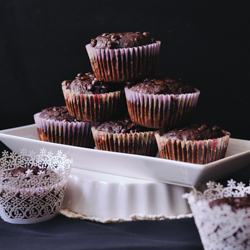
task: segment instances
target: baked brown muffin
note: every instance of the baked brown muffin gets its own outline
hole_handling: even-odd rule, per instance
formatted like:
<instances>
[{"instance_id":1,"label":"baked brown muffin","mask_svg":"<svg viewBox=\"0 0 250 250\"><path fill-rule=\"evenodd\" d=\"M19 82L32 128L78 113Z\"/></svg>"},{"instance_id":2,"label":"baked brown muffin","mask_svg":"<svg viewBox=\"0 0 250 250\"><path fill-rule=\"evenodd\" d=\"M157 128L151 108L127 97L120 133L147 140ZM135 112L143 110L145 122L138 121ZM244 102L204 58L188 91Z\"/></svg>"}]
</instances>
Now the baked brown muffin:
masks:
<instances>
[{"instance_id":1,"label":"baked brown muffin","mask_svg":"<svg viewBox=\"0 0 250 250\"><path fill-rule=\"evenodd\" d=\"M95 142L96 148L100 150L128 153L142 155L151 156L155 156L158 150L155 137L154 135L155 131L149 129L135 124L128 118L120 119L104 122L92 127L92 131Z\"/></svg>"},{"instance_id":2,"label":"baked brown muffin","mask_svg":"<svg viewBox=\"0 0 250 250\"><path fill-rule=\"evenodd\" d=\"M155 78L146 78L142 81L130 83L125 88L125 93L129 115L132 121L137 124L146 127L159 129L160 128L174 128L189 123L197 103L200 92L185 81L181 79L175 79L164 77L159 77Z\"/></svg>"},{"instance_id":3,"label":"baked brown muffin","mask_svg":"<svg viewBox=\"0 0 250 250\"><path fill-rule=\"evenodd\" d=\"M99 81L108 82L118 82L133 81L148 76L154 76L157 66L159 52L161 43L152 38L149 32L124 32L122 33L104 33L91 40L90 44L86 45L86 47L90 60L93 71Z\"/></svg>"},{"instance_id":4,"label":"baked brown muffin","mask_svg":"<svg viewBox=\"0 0 250 250\"><path fill-rule=\"evenodd\" d=\"M62 179L54 170L43 167L33 166L29 167L25 166L23 167L19 167L12 169L6 169L2 171L0 177L1 181L0 200L1 215L3 219L9 222L22 224L31 223L42 221L55 216L59 211L66 187L66 185L61 183Z\"/></svg>"},{"instance_id":5,"label":"baked brown muffin","mask_svg":"<svg viewBox=\"0 0 250 250\"><path fill-rule=\"evenodd\" d=\"M207 184L207 189L202 192L199 191L193 187L192 191L188 194L184 194L182 198L187 198L189 204L204 248L206 250L218 249L222 250L227 249L236 249L238 250L249 249L250 243L250 234L249 230L250 226L250 201L249 190L250 186L246 186L243 182L236 183L233 179L227 181L227 187L223 187L220 183L216 183L210 180Z\"/></svg>"},{"instance_id":6,"label":"baked brown muffin","mask_svg":"<svg viewBox=\"0 0 250 250\"><path fill-rule=\"evenodd\" d=\"M62 88L66 104L68 108L70 115L75 117L79 120L84 121L92 121L99 122L109 120L115 117L125 111L126 105L124 93L124 89L125 83L121 83L113 84L101 82L96 78L94 74L88 73L84 74L79 72L74 80L66 80L62 82Z\"/></svg>"},{"instance_id":7,"label":"baked brown muffin","mask_svg":"<svg viewBox=\"0 0 250 250\"><path fill-rule=\"evenodd\" d=\"M151 44L156 42L154 38L151 38L151 36L149 32L124 32L122 33L104 33L93 39L91 39L91 41L90 45L93 47L101 49L106 49L129 48L141 46Z\"/></svg>"},{"instance_id":8,"label":"baked brown muffin","mask_svg":"<svg viewBox=\"0 0 250 250\"><path fill-rule=\"evenodd\" d=\"M70 115L66 106L59 106L57 107L49 107L34 115L34 119L36 124L38 135L40 140L44 141L57 143L75 146L94 148L94 142L91 130L91 127L98 123L92 122L85 122L77 120L76 118Z\"/></svg>"},{"instance_id":9,"label":"baked brown muffin","mask_svg":"<svg viewBox=\"0 0 250 250\"><path fill-rule=\"evenodd\" d=\"M225 156L229 141L230 133L221 129L217 126L210 127L205 124L190 124L190 125L174 129L166 132L162 134L158 133L155 133L156 138L160 156L162 158L180 161L200 164L204 164L224 158Z\"/></svg>"},{"instance_id":10,"label":"baked brown muffin","mask_svg":"<svg viewBox=\"0 0 250 250\"><path fill-rule=\"evenodd\" d=\"M210 209L216 206L221 206L226 204L230 206L232 211L234 212L240 209L250 208L250 195L245 195L247 196L239 197L225 197L216 199L209 202Z\"/></svg>"}]
</instances>

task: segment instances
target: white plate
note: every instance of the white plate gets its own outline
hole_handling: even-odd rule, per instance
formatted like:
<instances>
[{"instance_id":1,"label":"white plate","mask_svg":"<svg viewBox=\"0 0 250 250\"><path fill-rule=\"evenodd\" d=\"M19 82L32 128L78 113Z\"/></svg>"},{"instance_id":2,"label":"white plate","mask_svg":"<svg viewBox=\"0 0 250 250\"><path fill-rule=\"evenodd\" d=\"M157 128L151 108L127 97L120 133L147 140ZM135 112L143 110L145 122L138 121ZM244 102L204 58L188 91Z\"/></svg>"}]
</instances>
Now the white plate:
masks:
<instances>
[{"instance_id":1,"label":"white plate","mask_svg":"<svg viewBox=\"0 0 250 250\"><path fill-rule=\"evenodd\" d=\"M110 222L127 221L145 219L155 220L168 219L174 219L190 217L191 213L187 200L182 198L182 194L191 192L191 188L163 183L137 179L97 172L74 168L73 167L69 178L66 191L61 210L61 213L71 218L86 219L101 222Z\"/></svg>"},{"instance_id":2,"label":"white plate","mask_svg":"<svg viewBox=\"0 0 250 250\"><path fill-rule=\"evenodd\" d=\"M201 165L157 158L120 153L103 151L59 144L40 141L38 137L35 124L24 126L0 131L0 140L13 151L19 154L21 147L38 152L42 147L54 153L60 149L69 156L73 158L73 167L88 170L147 180L172 184L187 187L196 186L211 180L215 180L223 177L246 166L250 163L250 141L231 138L229 144L226 156L225 158L208 164Z\"/></svg>"}]
</instances>

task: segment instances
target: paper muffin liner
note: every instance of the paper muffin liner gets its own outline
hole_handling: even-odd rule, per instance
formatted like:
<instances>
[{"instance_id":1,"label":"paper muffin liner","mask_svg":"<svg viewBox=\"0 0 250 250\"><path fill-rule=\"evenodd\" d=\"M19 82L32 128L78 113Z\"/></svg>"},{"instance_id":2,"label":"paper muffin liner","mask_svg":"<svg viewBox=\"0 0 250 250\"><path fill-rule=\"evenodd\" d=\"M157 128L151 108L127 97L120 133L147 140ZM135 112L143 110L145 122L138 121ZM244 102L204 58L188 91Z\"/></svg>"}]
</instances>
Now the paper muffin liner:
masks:
<instances>
[{"instance_id":1,"label":"paper muffin liner","mask_svg":"<svg viewBox=\"0 0 250 250\"><path fill-rule=\"evenodd\" d=\"M184 141L165 138L158 133L155 134L156 139L159 151L159 154L161 158L180 161L192 163L203 164L209 163L220 159L225 157L226 152L231 134L226 131L222 132L226 135L219 138L203 140L192 140Z\"/></svg>"},{"instance_id":2,"label":"paper muffin liner","mask_svg":"<svg viewBox=\"0 0 250 250\"><path fill-rule=\"evenodd\" d=\"M125 93L129 115L131 119L134 123L145 127L158 129L159 128L174 128L188 123L191 119L197 103L200 94L199 90L195 89L196 93L178 94L142 94L129 89L126 85L125 89Z\"/></svg>"},{"instance_id":3,"label":"paper muffin liner","mask_svg":"<svg viewBox=\"0 0 250 250\"><path fill-rule=\"evenodd\" d=\"M124 92L123 90L112 92L101 94L84 94L72 93L70 90L66 89L66 86L62 86L62 88L66 104L70 115L77 118L77 120L86 121L94 121L96 122L107 121L115 117L120 115L125 112L126 103L125 100Z\"/></svg>"},{"instance_id":4,"label":"paper muffin liner","mask_svg":"<svg viewBox=\"0 0 250 250\"><path fill-rule=\"evenodd\" d=\"M3 220L11 223L24 224L35 223L51 219L56 216L59 212L64 196L68 178L71 170L72 160L68 158L59 150L55 156L52 152L48 152L44 149L41 149L39 154L37 154L33 151L27 152L27 149L22 149L20 154L18 155L13 152L10 153L5 150L2 154L3 156L0 160L0 214ZM15 173L14 176L7 170L25 168L28 170L24 173ZM37 175L33 175L31 168L36 165L40 170Z\"/></svg>"},{"instance_id":5,"label":"paper muffin liner","mask_svg":"<svg viewBox=\"0 0 250 250\"><path fill-rule=\"evenodd\" d=\"M230 205L225 204L218 206L213 206L211 209L208 202L225 197L242 197L250 194L250 186L245 186L245 184L241 182L236 185L236 181L230 179L226 188L219 183L211 182L207 183L207 189L202 193L195 189L190 193L182 195L187 199L193 214L196 226L197 226L201 240L205 250L223 250L225 249L236 250L250 249L250 208L239 208L233 212Z\"/></svg>"},{"instance_id":6,"label":"paper muffin liner","mask_svg":"<svg viewBox=\"0 0 250 250\"><path fill-rule=\"evenodd\" d=\"M156 43L130 48L108 49L98 49L91 46L90 44L86 45L86 49L91 63L92 69L96 77L99 81L108 82L116 82L133 81L145 77L152 76L155 74L157 66L161 42L157 41Z\"/></svg>"},{"instance_id":7,"label":"paper muffin liner","mask_svg":"<svg viewBox=\"0 0 250 250\"><path fill-rule=\"evenodd\" d=\"M91 130L91 127L97 124L96 122L88 122L78 121L74 122L64 121L57 121L39 117L41 112L34 114L34 119L36 124L38 135L40 140L50 142L63 144L82 147L94 148L94 142Z\"/></svg>"},{"instance_id":8,"label":"paper muffin liner","mask_svg":"<svg viewBox=\"0 0 250 250\"><path fill-rule=\"evenodd\" d=\"M102 131L98 131L94 125L92 131L96 147L99 150L103 150L117 152L134 154L148 156L156 156L158 150L156 141L154 131L141 132L129 133L111 133Z\"/></svg>"}]
</instances>

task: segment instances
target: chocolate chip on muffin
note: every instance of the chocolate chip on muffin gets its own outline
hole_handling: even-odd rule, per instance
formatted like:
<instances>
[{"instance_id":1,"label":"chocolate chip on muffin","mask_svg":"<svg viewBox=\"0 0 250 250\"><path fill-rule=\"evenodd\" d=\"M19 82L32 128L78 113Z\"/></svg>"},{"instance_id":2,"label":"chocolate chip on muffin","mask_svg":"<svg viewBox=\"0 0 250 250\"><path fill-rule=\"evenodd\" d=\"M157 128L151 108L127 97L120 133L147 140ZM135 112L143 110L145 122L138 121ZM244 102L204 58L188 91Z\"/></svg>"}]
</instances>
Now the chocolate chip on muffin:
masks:
<instances>
[{"instance_id":1,"label":"chocolate chip on muffin","mask_svg":"<svg viewBox=\"0 0 250 250\"><path fill-rule=\"evenodd\" d=\"M179 78L178 79L174 79L165 77L159 77L157 78L146 78L142 81L137 83L128 83L129 88L135 92L137 92L143 94L178 94L191 93L195 93L195 89L190 84L183 80Z\"/></svg>"},{"instance_id":2,"label":"chocolate chip on muffin","mask_svg":"<svg viewBox=\"0 0 250 250\"><path fill-rule=\"evenodd\" d=\"M66 106L59 106L57 107L50 107L42 110L42 111L39 116L42 118L47 119L59 121L68 121L70 122L77 121L75 117L73 117L70 115Z\"/></svg>"},{"instance_id":3,"label":"chocolate chip on muffin","mask_svg":"<svg viewBox=\"0 0 250 250\"><path fill-rule=\"evenodd\" d=\"M123 33L104 33L91 40L91 46L96 48L103 49L110 48L108 49L123 48L130 48L155 43L155 39L151 37L150 33L148 32L125 32Z\"/></svg>"},{"instance_id":4,"label":"chocolate chip on muffin","mask_svg":"<svg viewBox=\"0 0 250 250\"><path fill-rule=\"evenodd\" d=\"M205 124L192 124L179 128L174 129L169 131L165 133L162 137L174 140L181 140L185 141L190 140L203 140L208 139L219 138L225 136L225 133L217 126L210 127L204 123Z\"/></svg>"},{"instance_id":5,"label":"chocolate chip on muffin","mask_svg":"<svg viewBox=\"0 0 250 250\"><path fill-rule=\"evenodd\" d=\"M111 92L119 90L123 90L125 83L109 84L111 83L102 82L97 80L94 74L90 73L85 73L87 74L82 73L78 73L74 81L67 80L62 83L62 85L65 85L67 89L71 91L72 93L89 94L98 94Z\"/></svg>"},{"instance_id":6,"label":"chocolate chip on muffin","mask_svg":"<svg viewBox=\"0 0 250 250\"><path fill-rule=\"evenodd\" d=\"M151 130L150 129L137 125L130 120L129 118L124 118L126 119L121 119L104 122L100 123L96 128L97 130L105 132L114 133L133 133L138 132L136 133L147 131Z\"/></svg>"}]
</instances>

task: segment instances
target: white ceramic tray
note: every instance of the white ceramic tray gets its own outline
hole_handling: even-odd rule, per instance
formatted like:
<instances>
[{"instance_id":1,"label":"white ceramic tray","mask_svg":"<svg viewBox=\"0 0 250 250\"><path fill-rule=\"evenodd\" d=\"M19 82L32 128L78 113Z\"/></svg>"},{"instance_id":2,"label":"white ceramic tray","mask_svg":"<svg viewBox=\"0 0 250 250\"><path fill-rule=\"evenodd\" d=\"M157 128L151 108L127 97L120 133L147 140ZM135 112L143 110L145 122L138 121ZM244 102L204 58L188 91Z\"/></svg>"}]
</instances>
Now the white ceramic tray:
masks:
<instances>
[{"instance_id":1,"label":"white ceramic tray","mask_svg":"<svg viewBox=\"0 0 250 250\"><path fill-rule=\"evenodd\" d=\"M162 159L155 157L150 157L128 154L96 150L65 145L40 141L38 137L35 124L29 125L0 131L0 140L8 147L17 153L23 148L37 152L42 148L54 152L61 150L69 156L73 158L73 167L88 170L141 179L189 187L193 186L197 186L211 180L215 180L226 176L231 173L247 166L250 162L250 141L230 138L228 150L225 158L211 163L202 165L198 164L194 164Z\"/></svg>"}]
</instances>

